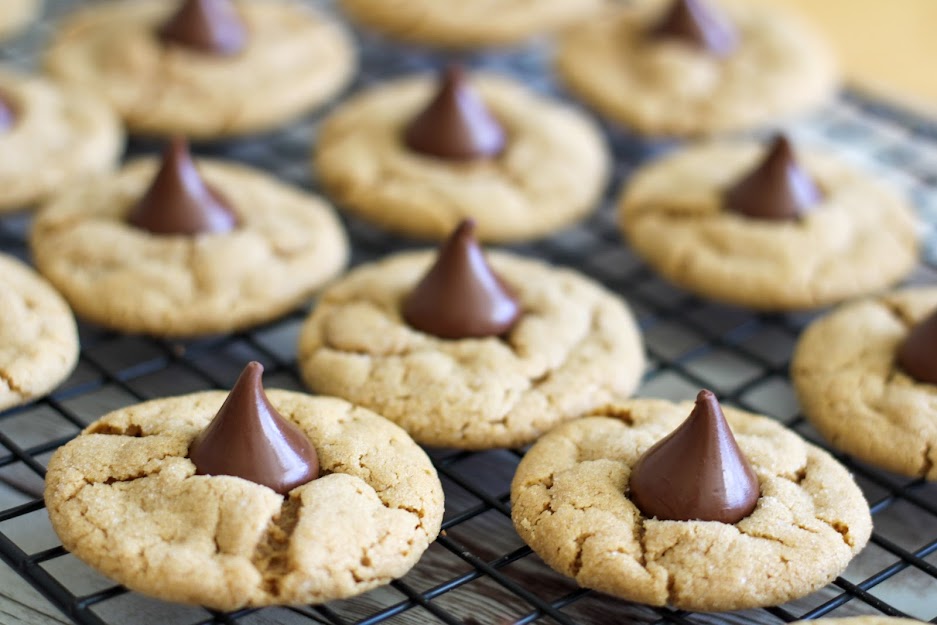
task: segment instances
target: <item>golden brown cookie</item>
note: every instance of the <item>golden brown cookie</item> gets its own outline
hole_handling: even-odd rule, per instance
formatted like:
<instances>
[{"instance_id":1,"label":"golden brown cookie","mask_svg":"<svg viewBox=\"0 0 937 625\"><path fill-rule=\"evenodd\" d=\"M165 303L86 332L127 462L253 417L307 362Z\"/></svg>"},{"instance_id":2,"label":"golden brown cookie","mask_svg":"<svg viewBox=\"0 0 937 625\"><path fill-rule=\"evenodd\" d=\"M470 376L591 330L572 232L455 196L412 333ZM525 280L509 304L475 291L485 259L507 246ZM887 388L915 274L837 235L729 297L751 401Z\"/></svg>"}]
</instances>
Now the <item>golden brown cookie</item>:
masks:
<instances>
[{"instance_id":1,"label":"golden brown cookie","mask_svg":"<svg viewBox=\"0 0 937 625\"><path fill-rule=\"evenodd\" d=\"M75 322L71 312L61 296L44 280L30 268L11 256L0 254L0 410L29 401L50 391L69 375L78 359L78 337Z\"/></svg>"},{"instance_id":2,"label":"golden brown cookie","mask_svg":"<svg viewBox=\"0 0 937 625\"><path fill-rule=\"evenodd\" d=\"M605 13L568 29L562 36L555 67L571 90L602 114L639 133L654 136L703 136L774 125L786 118L812 110L833 98L837 84L837 74L830 50L808 26L774 6L737 0L716 0L712 2L737 32L738 46L726 56L713 55L681 41L648 37L645 33L659 23L671 0L656 0L614 6Z\"/></svg>"},{"instance_id":3,"label":"golden brown cookie","mask_svg":"<svg viewBox=\"0 0 937 625\"><path fill-rule=\"evenodd\" d=\"M51 457L46 478L45 500L52 524L64 546L79 558L129 588L167 600L231 610L247 606L318 603L359 594L407 573L438 533L443 511L443 492L436 473L425 453L399 428L374 413L337 399L276 390L268 392L269 400L281 415L300 428L318 451L321 476L282 495L265 486L227 475L198 475L188 455L189 446L223 404L227 393L215 391L150 401L113 412L95 422Z\"/></svg>"},{"instance_id":4,"label":"golden brown cookie","mask_svg":"<svg viewBox=\"0 0 937 625\"><path fill-rule=\"evenodd\" d=\"M709 299L761 310L790 310L816 308L888 287L902 279L917 264L918 248L915 215L909 204L866 174L831 156L802 148L802 162L823 193L823 198L811 214L796 220L756 219L727 209L725 192L763 158L764 148L753 141L706 143L687 148L639 169L624 187L619 204L619 219L629 244L639 256L671 282Z\"/></svg>"},{"instance_id":5,"label":"golden brown cookie","mask_svg":"<svg viewBox=\"0 0 937 625\"><path fill-rule=\"evenodd\" d=\"M514 44L533 35L556 30L595 12L603 5L602 0L538 0L534 3L515 0L500 0L494 3L487 0L461 0L457 3L446 3L435 0L341 0L340 6L354 21L394 38L415 43L448 48L463 48Z\"/></svg>"},{"instance_id":6,"label":"golden brown cookie","mask_svg":"<svg viewBox=\"0 0 937 625\"><path fill-rule=\"evenodd\" d=\"M537 238L567 226L590 212L602 194L611 163L598 126L575 109L543 97L506 78L482 74L471 79L488 108L503 127L508 140L498 157L467 161L446 160L420 154L404 144L404 129L432 97L436 85L430 76L411 77L382 84L343 103L319 128L314 165L321 183L341 207L388 230L420 238L442 239L464 218L474 218L481 241L511 241Z\"/></svg>"},{"instance_id":7,"label":"golden brown cookie","mask_svg":"<svg viewBox=\"0 0 937 625\"><path fill-rule=\"evenodd\" d=\"M45 68L56 77L90 88L110 102L122 116L131 132L152 135L179 134L205 139L258 132L278 126L329 100L351 79L355 65L355 51L344 28L293 0L270 0L236 3L248 34L247 48L233 56L216 56L183 46L164 44L155 34L179 4L162 0L134 0L91 4L76 11L60 25L45 57Z\"/></svg>"},{"instance_id":8,"label":"golden brown cookie","mask_svg":"<svg viewBox=\"0 0 937 625\"><path fill-rule=\"evenodd\" d=\"M0 212L28 207L67 187L71 182L111 170L119 158L124 144L123 130L116 115L103 101L79 88L55 83L43 78L18 74L6 69L0 69L0 97L12 115L9 127L0 129Z\"/></svg>"},{"instance_id":9,"label":"golden brown cookie","mask_svg":"<svg viewBox=\"0 0 937 625\"><path fill-rule=\"evenodd\" d=\"M720 611L775 605L806 595L829 583L865 545L872 529L868 505L847 470L826 453L768 418L729 408L723 408L738 444L752 466L760 484L760 497L752 514L733 524L710 521L667 521L644 517L629 497L629 480L636 462L649 447L679 426L694 406L689 402L678 404L657 400L633 400L595 410L590 416L561 425L542 437L522 459L511 485L512 515L518 534L553 568L582 585L632 601L689 610Z\"/></svg>"},{"instance_id":10,"label":"golden brown cookie","mask_svg":"<svg viewBox=\"0 0 937 625\"><path fill-rule=\"evenodd\" d=\"M937 288L913 288L899 291L847 304L811 324L800 337L791 365L791 377L806 416L821 434L839 449L862 460L904 475L937 480L937 386L916 381L896 364L896 352L912 328L937 307Z\"/></svg>"},{"instance_id":11,"label":"golden brown cookie","mask_svg":"<svg viewBox=\"0 0 937 625\"><path fill-rule=\"evenodd\" d=\"M577 416L594 404L631 394L644 370L643 347L630 311L621 300L578 273L503 253L488 253L490 265L517 296L523 312L518 322L505 336L462 340L442 339L413 329L402 318L402 304L434 259L431 252L403 253L353 271L322 293L302 330L298 359L305 381L316 392L339 396L374 410L402 426L421 444L476 449L517 446L529 443L557 423Z\"/></svg>"},{"instance_id":12,"label":"golden brown cookie","mask_svg":"<svg viewBox=\"0 0 937 625\"><path fill-rule=\"evenodd\" d=\"M231 232L196 235L156 235L128 223L127 215L152 181L159 165L154 157L135 160L112 176L90 180L60 196L37 214L30 240L36 266L63 294L79 316L115 330L166 336L191 336L234 331L277 318L302 304L313 292L344 269L348 254L346 234L331 207L319 198L289 186L260 171L224 161L198 160L198 170L209 185L227 198L240 223Z\"/></svg>"},{"instance_id":13,"label":"golden brown cookie","mask_svg":"<svg viewBox=\"0 0 937 625\"><path fill-rule=\"evenodd\" d=\"M42 5L41 0L4 0L0 5L0 39L13 35L31 22L38 14Z\"/></svg>"}]
</instances>

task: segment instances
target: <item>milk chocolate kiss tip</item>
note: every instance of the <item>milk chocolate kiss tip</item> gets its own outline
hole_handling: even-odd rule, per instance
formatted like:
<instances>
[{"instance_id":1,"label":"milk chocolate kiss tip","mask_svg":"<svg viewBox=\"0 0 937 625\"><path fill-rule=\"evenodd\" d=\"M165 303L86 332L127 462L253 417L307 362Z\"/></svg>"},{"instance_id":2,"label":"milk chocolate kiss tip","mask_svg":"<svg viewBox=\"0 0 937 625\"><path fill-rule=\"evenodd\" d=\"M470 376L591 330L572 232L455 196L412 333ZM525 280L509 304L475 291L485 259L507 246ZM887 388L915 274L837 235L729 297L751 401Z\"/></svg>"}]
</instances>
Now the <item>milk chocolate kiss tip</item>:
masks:
<instances>
[{"instance_id":1,"label":"milk chocolate kiss tip","mask_svg":"<svg viewBox=\"0 0 937 625\"><path fill-rule=\"evenodd\" d=\"M231 0L183 0L178 9L159 29L158 36L165 43L177 44L206 53L221 56L229 56L241 53L247 42L247 30Z\"/></svg>"},{"instance_id":2,"label":"milk chocolate kiss tip","mask_svg":"<svg viewBox=\"0 0 937 625\"><path fill-rule=\"evenodd\" d=\"M918 382L937 385L937 309L920 322L913 326L904 340L899 344L896 356L897 363L903 371Z\"/></svg>"},{"instance_id":3,"label":"milk chocolate kiss tip","mask_svg":"<svg viewBox=\"0 0 937 625\"><path fill-rule=\"evenodd\" d=\"M238 477L266 486L281 494L286 494L293 489L317 478L320 472L317 453L304 433L295 425L283 418L269 402L262 385L263 366L257 362L251 362L245 367L221 408L210 423L195 439L189 448L189 457L195 465L198 475L226 475Z\"/></svg>"},{"instance_id":4,"label":"milk chocolate kiss tip","mask_svg":"<svg viewBox=\"0 0 937 625\"><path fill-rule=\"evenodd\" d=\"M465 219L440 248L435 262L403 302L403 315L408 324L418 330L445 339L479 338L502 335L512 327L521 315L520 305L507 287L489 266L474 235L475 223Z\"/></svg>"},{"instance_id":5,"label":"milk chocolate kiss tip","mask_svg":"<svg viewBox=\"0 0 937 625\"><path fill-rule=\"evenodd\" d=\"M695 407L688 418L672 432L645 452L634 466L630 482L630 498L643 515L661 520L688 521L693 520L735 523L749 515L756 507L760 492L758 480L747 459L740 450L714 394L706 389L698 394Z\"/></svg>"},{"instance_id":6,"label":"milk chocolate kiss tip","mask_svg":"<svg viewBox=\"0 0 937 625\"><path fill-rule=\"evenodd\" d=\"M659 22L649 28L648 35L653 39L676 39L705 51L717 57L727 57L738 47L738 34L729 20L705 0L674 0Z\"/></svg>"},{"instance_id":7,"label":"milk chocolate kiss tip","mask_svg":"<svg viewBox=\"0 0 937 625\"><path fill-rule=\"evenodd\" d=\"M482 100L467 79L461 66L454 65L447 68L441 78L439 89L429 105L412 120L406 128L404 134L404 142L410 149L423 154L449 160L467 160L489 158L496 156L503 150L506 140L503 128L490 113Z\"/></svg>"},{"instance_id":8,"label":"milk chocolate kiss tip","mask_svg":"<svg viewBox=\"0 0 937 625\"><path fill-rule=\"evenodd\" d=\"M171 140L163 154L160 168L144 195L128 213L128 223L154 234L167 235L188 235L229 232L237 226L237 217L224 198L213 189L206 185L195 166L186 140L178 137Z\"/></svg>"},{"instance_id":9,"label":"milk chocolate kiss tip","mask_svg":"<svg viewBox=\"0 0 937 625\"><path fill-rule=\"evenodd\" d=\"M730 210L753 218L773 220L794 220L805 216L814 211L823 198L823 194L811 177L800 165L790 142L784 135L777 135L764 156L757 166L732 185L725 193L725 206Z\"/></svg>"}]
</instances>

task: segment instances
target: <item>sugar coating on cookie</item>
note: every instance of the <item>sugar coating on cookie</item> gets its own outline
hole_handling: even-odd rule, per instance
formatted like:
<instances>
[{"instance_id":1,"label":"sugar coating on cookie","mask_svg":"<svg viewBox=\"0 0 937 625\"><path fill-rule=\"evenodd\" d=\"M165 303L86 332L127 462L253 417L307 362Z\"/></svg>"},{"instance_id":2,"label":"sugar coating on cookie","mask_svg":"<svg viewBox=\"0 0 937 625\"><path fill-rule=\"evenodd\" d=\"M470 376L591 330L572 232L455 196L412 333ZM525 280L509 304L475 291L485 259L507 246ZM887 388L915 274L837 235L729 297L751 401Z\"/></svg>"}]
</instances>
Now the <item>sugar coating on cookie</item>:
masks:
<instances>
[{"instance_id":1,"label":"sugar coating on cookie","mask_svg":"<svg viewBox=\"0 0 937 625\"><path fill-rule=\"evenodd\" d=\"M485 241L531 240L560 229L589 213L601 196L610 168L608 152L596 124L574 108L539 96L514 81L488 74L475 74L470 81L508 136L505 150L495 158L456 162L418 154L404 144L404 129L432 98L437 87L434 76L411 77L384 83L348 100L326 119L319 131L314 160L316 172L326 190L345 209L388 230L422 238L440 239L448 235L463 218L475 218L478 237Z\"/></svg>"},{"instance_id":2,"label":"sugar coating on cookie","mask_svg":"<svg viewBox=\"0 0 937 625\"><path fill-rule=\"evenodd\" d=\"M603 5L602 0L538 0L534 3L524 0L499 0L494 6L489 0L461 0L457 3L448 3L435 0L408 0L389 2L385 0L341 0L340 6L355 21L393 38L416 43L449 48L462 48L513 44L533 35L556 30L594 13Z\"/></svg>"},{"instance_id":3,"label":"sugar coating on cookie","mask_svg":"<svg viewBox=\"0 0 937 625\"><path fill-rule=\"evenodd\" d=\"M64 546L82 560L129 588L166 600L200 604L222 610L276 604L320 603L358 594L405 575L439 532L443 509L443 489L427 456L399 427L369 411L340 400L272 389L266 394L279 413L304 431L318 452L323 475L281 496L268 488L237 477L198 475L187 453L191 443L219 409L228 394L215 391L147 402L105 415L51 457L46 478L45 500L52 523Z\"/></svg>"},{"instance_id":4,"label":"sugar coating on cookie","mask_svg":"<svg viewBox=\"0 0 937 625\"><path fill-rule=\"evenodd\" d=\"M145 192L159 167L155 158L143 158L131 163L112 176L90 180L54 200L38 214L29 240L37 267L63 293L78 315L109 328L165 336L191 336L232 331L272 320L302 304L318 288L341 271L347 261L348 245L344 230L330 206L317 197L291 187L258 170L225 162L198 158L196 166L208 185L228 198L238 217L239 226L227 233L189 236L152 234L127 223L127 213Z\"/></svg>"},{"instance_id":5,"label":"sugar coating on cookie","mask_svg":"<svg viewBox=\"0 0 937 625\"><path fill-rule=\"evenodd\" d=\"M918 382L905 373L895 362L897 349L913 327L937 308L937 288L912 288L848 304L817 320L805 330L796 346L791 366L791 377L805 415L822 435L835 447L859 459L900 474L937 480L937 411L933 403L935 385Z\"/></svg>"},{"instance_id":6,"label":"sugar coating on cookie","mask_svg":"<svg viewBox=\"0 0 937 625\"><path fill-rule=\"evenodd\" d=\"M512 516L517 532L548 565L582 585L632 601L689 610L720 611L775 605L809 594L831 581L865 545L872 529L868 505L847 470L826 453L770 419L726 407L724 411L738 443L759 478L761 494L754 512L735 524L698 521L664 521L644 517L627 495L632 467L649 447L675 429L694 408L690 401L678 404L657 400L633 400L599 409L591 416L558 426L539 440L522 459L511 485Z\"/></svg>"},{"instance_id":7,"label":"sugar coating on cookie","mask_svg":"<svg viewBox=\"0 0 937 625\"><path fill-rule=\"evenodd\" d=\"M16 33L22 29L35 19L41 7L41 0L3 0L2 7L0 11L0 38L8 37Z\"/></svg>"},{"instance_id":8,"label":"sugar coating on cookie","mask_svg":"<svg viewBox=\"0 0 937 625\"><path fill-rule=\"evenodd\" d=\"M131 131L147 135L182 134L195 138L215 138L256 132L276 127L329 100L351 79L356 64L354 48L343 28L300 4L289 0L266 0L262 2L237 2L237 8L249 34L247 47L234 57L217 56L179 45L162 43L156 32L178 5L165 0L143 0L134 2L113 2L88 6L74 12L59 26L44 59L46 69L56 77L89 87L109 101L123 117Z\"/></svg>"},{"instance_id":9,"label":"sugar coating on cookie","mask_svg":"<svg viewBox=\"0 0 937 625\"><path fill-rule=\"evenodd\" d=\"M775 7L736 0L713 1L714 9L724 13L739 35L737 47L723 58L678 41L653 38L646 33L661 20L671 1L661 0L608 9L605 13L567 29L562 35L555 67L570 89L602 114L642 134L654 136L696 136L717 134L771 125L820 106L834 96L838 75L829 48L806 24Z\"/></svg>"},{"instance_id":10,"label":"sugar coating on cookie","mask_svg":"<svg viewBox=\"0 0 937 625\"><path fill-rule=\"evenodd\" d=\"M0 95L9 106L12 119L9 127L0 131L0 212L26 208L66 188L71 182L108 171L115 165L123 149L124 135L118 118L103 101L80 88L58 84L43 78L18 74L7 69L0 69Z\"/></svg>"},{"instance_id":11,"label":"sugar coating on cookie","mask_svg":"<svg viewBox=\"0 0 937 625\"><path fill-rule=\"evenodd\" d=\"M78 357L78 337L75 322L71 312L62 297L43 279L30 268L13 257L0 253L0 410L20 404L49 392L67 377L74 367Z\"/></svg>"},{"instance_id":12,"label":"sugar coating on cookie","mask_svg":"<svg viewBox=\"0 0 937 625\"><path fill-rule=\"evenodd\" d=\"M457 340L441 339L413 329L402 319L402 302L433 263L433 252L404 253L355 270L321 294L301 333L298 360L306 383L317 392L339 396L372 409L401 425L421 444L476 449L517 446L528 443L557 423L577 416L597 404L632 393L645 367L642 343L630 311L618 298L578 273L503 253L488 252L488 262L519 300L523 312L517 324L503 337Z\"/></svg>"},{"instance_id":13,"label":"sugar coating on cookie","mask_svg":"<svg viewBox=\"0 0 937 625\"><path fill-rule=\"evenodd\" d=\"M816 308L893 285L911 271L917 263L918 249L914 211L905 200L861 171L829 155L800 148L801 162L825 195L823 200L805 218L785 221L756 219L727 210L724 192L763 158L765 147L753 142L707 143L688 148L639 169L624 187L618 207L621 226L632 249L668 280L706 298L761 310L792 310Z\"/></svg>"}]
</instances>

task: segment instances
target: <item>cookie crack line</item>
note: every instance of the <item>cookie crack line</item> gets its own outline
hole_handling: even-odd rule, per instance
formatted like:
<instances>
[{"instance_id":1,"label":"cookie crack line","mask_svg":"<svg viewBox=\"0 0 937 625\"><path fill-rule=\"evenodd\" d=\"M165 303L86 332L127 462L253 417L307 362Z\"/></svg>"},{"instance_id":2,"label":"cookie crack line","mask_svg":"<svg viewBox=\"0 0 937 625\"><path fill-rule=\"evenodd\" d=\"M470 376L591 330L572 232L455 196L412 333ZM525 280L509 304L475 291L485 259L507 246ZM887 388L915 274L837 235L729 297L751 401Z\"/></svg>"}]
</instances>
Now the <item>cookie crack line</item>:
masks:
<instances>
[{"instance_id":1,"label":"cookie crack line","mask_svg":"<svg viewBox=\"0 0 937 625\"><path fill-rule=\"evenodd\" d=\"M28 393L24 390L4 368L0 368L0 381L4 381L11 392L22 398L28 397Z\"/></svg>"},{"instance_id":2,"label":"cookie crack line","mask_svg":"<svg viewBox=\"0 0 937 625\"><path fill-rule=\"evenodd\" d=\"M926 479L934 469L934 462L931 456L934 448L933 442L926 442L923 452L923 461L919 476Z\"/></svg>"},{"instance_id":3,"label":"cookie crack line","mask_svg":"<svg viewBox=\"0 0 937 625\"><path fill-rule=\"evenodd\" d=\"M272 516L263 535L258 541L251 559L252 564L261 576L260 589L274 597L278 597L280 590L280 580L289 571L289 562L288 551L292 537L299 520L299 514L302 504L297 495L284 498L279 511Z\"/></svg>"}]
</instances>

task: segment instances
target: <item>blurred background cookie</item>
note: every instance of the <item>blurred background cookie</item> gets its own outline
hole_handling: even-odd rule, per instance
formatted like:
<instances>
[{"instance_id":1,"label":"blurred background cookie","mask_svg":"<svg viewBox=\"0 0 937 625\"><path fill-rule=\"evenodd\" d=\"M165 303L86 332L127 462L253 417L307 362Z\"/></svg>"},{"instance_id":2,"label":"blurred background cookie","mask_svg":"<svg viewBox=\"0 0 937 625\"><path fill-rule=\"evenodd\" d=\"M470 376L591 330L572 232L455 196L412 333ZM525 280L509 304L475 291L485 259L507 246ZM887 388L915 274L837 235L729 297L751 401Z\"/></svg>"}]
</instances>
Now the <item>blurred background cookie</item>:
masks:
<instances>
[{"instance_id":1,"label":"blurred background cookie","mask_svg":"<svg viewBox=\"0 0 937 625\"><path fill-rule=\"evenodd\" d=\"M267 130L289 121L328 101L353 77L357 55L343 27L294 0L237 1L233 0L139 0L131 2L108 2L84 6L66 17L56 30L44 59L45 69L58 78L92 89L113 105L125 121L131 133L150 135L182 134L197 139L212 139Z\"/></svg>"},{"instance_id":2,"label":"blurred background cookie","mask_svg":"<svg viewBox=\"0 0 937 625\"><path fill-rule=\"evenodd\" d=\"M493 3L489 0L460 0L455 3L432 0L341 0L340 5L349 17L364 26L384 34L391 38L414 43L447 48L464 48L507 45L517 43L533 35L554 31L593 13L603 5L603 0L539 0L532 2L521 0L503 0Z\"/></svg>"},{"instance_id":3,"label":"blurred background cookie","mask_svg":"<svg viewBox=\"0 0 937 625\"><path fill-rule=\"evenodd\" d=\"M391 231L419 238L443 239L464 219L474 219L480 240L504 242L539 238L571 224L592 210L603 192L610 169L609 154L597 124L575 108L540 95L510 79L487 73L467 75L461 67L451 66L435 81L429 76L408 77L380 84L343 102L324 122L315 145L314 165L319 179L340 207Z\"/></svg>"},{"instance_id":4,"label":"blurred background cookie","mask_svg":"<svg viewBox=\"0 0 937 625\"><path fill-rule=\"evenodd\" d=\"M601 114L639 134L651 136L696 137L776 125L790 117L809 112L831 100L839 83L831 51L823 39L802 21L777 8L738 0L659 0L616 6L565 31L561 36L555 67L569 89Z\"/></svg>"}]
</instances>

